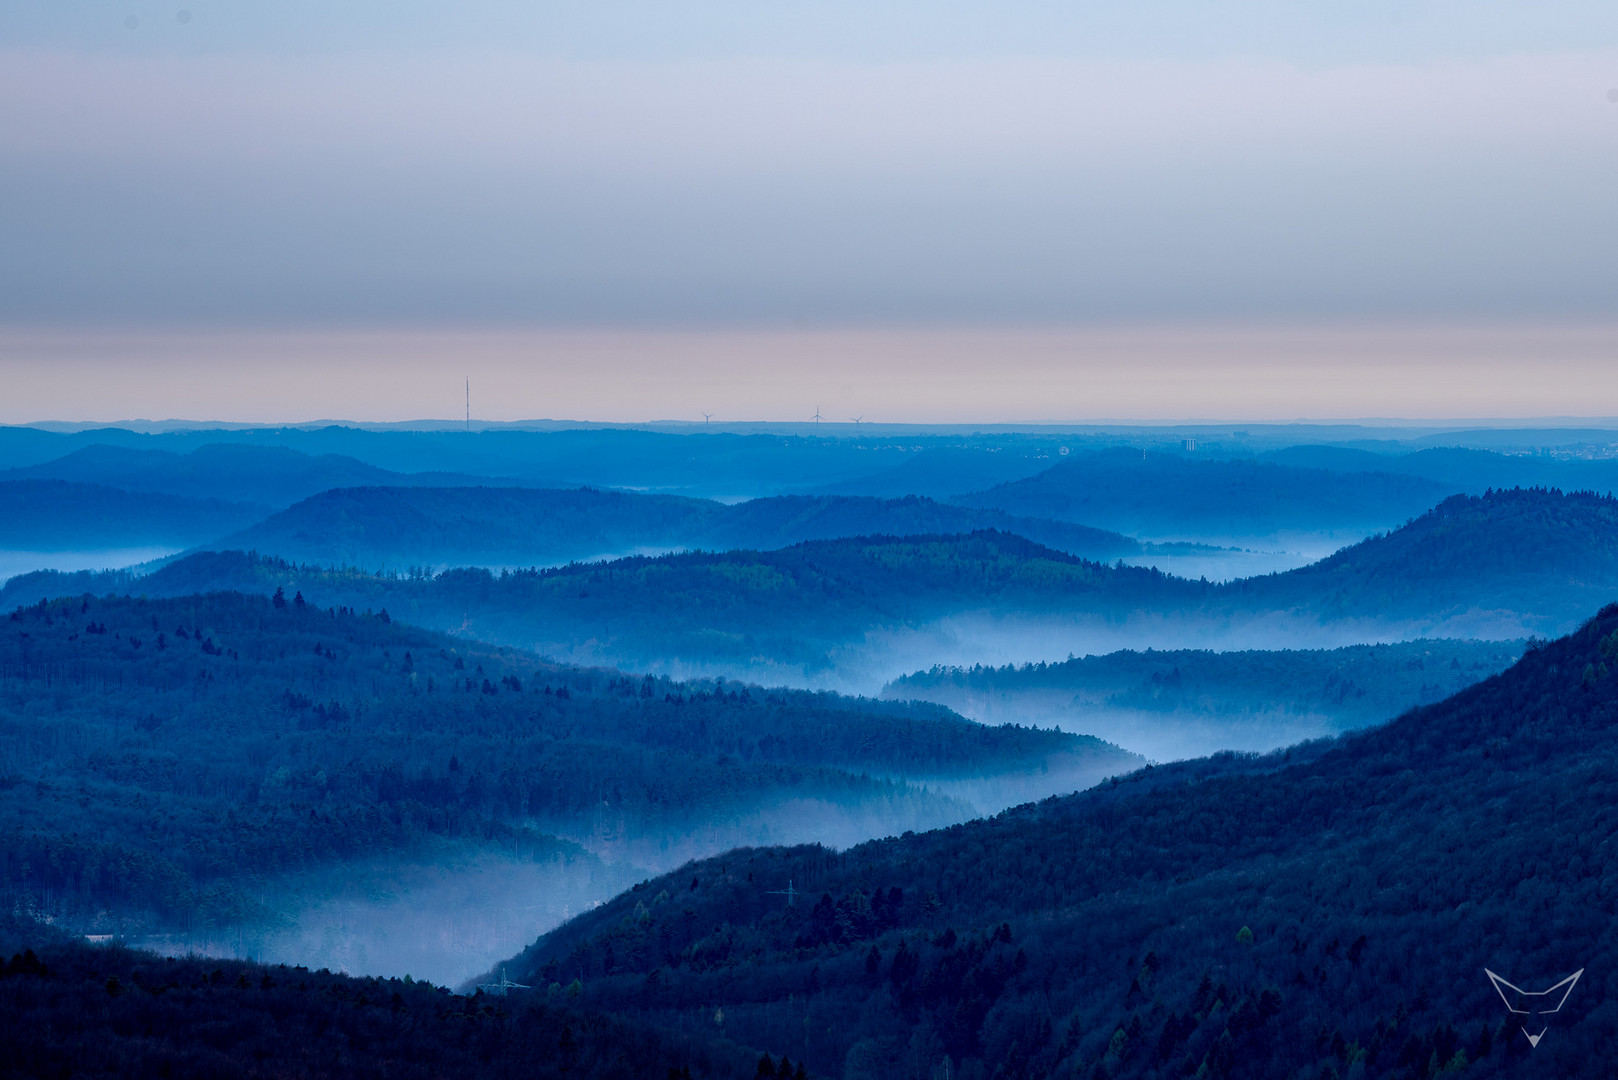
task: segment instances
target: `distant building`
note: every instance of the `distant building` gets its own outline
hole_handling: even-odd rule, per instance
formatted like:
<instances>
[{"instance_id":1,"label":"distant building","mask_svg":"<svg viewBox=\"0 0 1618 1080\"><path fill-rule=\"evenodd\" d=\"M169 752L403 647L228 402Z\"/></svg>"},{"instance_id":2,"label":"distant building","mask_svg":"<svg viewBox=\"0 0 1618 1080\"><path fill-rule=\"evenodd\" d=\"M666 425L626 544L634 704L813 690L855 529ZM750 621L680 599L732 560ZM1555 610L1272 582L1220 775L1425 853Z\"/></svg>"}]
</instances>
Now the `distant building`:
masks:
<instances>
[{"instance_id":1,"label":"distant building","mask_svg":"<svg viewBox=\"0 0 1618 1080\"><path fill-rule=\"evenodd\" d=\"M1191 438L1182 440L1182 449L1186 451L1195 451L1197 448L1197 443L1195 439Z\"/></svg>"}]
</instances>

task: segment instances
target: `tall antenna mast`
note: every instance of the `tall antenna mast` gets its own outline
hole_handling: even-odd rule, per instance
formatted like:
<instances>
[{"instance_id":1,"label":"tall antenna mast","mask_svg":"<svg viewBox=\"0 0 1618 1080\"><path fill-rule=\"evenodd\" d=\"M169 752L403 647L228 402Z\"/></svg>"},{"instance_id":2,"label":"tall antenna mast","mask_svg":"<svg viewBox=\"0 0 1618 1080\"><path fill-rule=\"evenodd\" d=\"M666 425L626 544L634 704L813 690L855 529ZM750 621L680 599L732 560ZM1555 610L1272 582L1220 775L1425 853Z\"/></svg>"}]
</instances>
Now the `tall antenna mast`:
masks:
<instances>
[{"instance_id":1,"label":"tall antenna mast","mask_svg":"<svg viewBox=\"0 0 1618 1080\"><path fill-rule=\"evenodd\" d=\"M466 399L466 430L469 434L470 426L469 390L469 378L467 378L465 387Z\"/></svg>"}]
</instances>

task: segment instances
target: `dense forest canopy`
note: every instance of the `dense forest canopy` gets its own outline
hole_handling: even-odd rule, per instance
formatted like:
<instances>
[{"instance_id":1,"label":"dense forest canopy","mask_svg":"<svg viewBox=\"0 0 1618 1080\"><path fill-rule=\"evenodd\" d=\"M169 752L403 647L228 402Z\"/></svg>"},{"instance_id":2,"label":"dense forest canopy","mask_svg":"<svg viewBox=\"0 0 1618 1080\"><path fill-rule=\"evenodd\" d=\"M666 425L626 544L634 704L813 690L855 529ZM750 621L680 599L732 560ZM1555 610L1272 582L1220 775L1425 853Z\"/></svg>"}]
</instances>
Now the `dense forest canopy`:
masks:
<instances>
[{"instance_id":1,"label":"dense forest canopy","mask_svg":"<svg viewBox=\"0 0 1618 1080\"><path fill-rule=\"evenodd\" d=\"M758 1055L719 1038L682 1039L645 1025L584 1011L564 995L555 1002L478 994L467 998L413 978L350 977L304 966L263 965L203 957L163 958L124 949L53 940L24 949L19 940L0 961L0 1076L136 1078L282 1076L410 1080L473 1075L485 1077L582 1076L613 1080L714 1078L756 1080ZM803 1076L789 1066L787 1080Z\"/></svg>"},{"instance_id":2,"label":"dense forest canopy","mask_svg":"<svg viewBox=\"0 0 1618 1080\"><path fill-rule=\"evenodd\" d=\"M0 590L0 605L66 592L136 591L155 596L227 589L256 592L299 591L324 606L386 607L401 619L437 627L463 628L481 639L514 644L553 656L658 671L742 670L780 683L832 669L835 652L865 638L872 630L918 626L962 608L992 604L1009 611L1126 610L1144 602L1163 609L1191 605L1209 586L1173 579L1148 569L1108 566L1053 551L1014 535L988 532L963 536L871 537L805 543L776 551L694 552L495 574L479 569L397 575L294 566L278 559L234 553L204 553L176 561L147 576L46 573L16 577Z\"/></svg>"},{"instance_id":3,"label":"dense forest canopy","mask_svg":"<svg viewBox=\"0 0 1618 1080\"><path fill-rule=\"evenodd\" d=\"M15 578L0 590L0 606L33 601L43 595L132 590L156 596L222 589L263 592L300 590L322 605L381 608L421 625L449 628L566 659L672 673L738 673L773 682L873 681L871 689L909 669L882 669L908 658L905 635L924 637L932 650L993 648L1002 637L1023 648L1154 636L1219 641L1228 647L1257 639L1329 643L1444 635L1503 639L1564 632L1618 588L1618 502L1604 497L1530 489L1452 498L1398 530L1363 541L1312 567L1220 585L1171 577L1147 568L1107 565L1058 552L1021 537L992 531L964 535L854 538L809 542L774 551L690 552L494 575L479 569L391 576L305 567L234 552L181 559L148 576L43 573Z\"/></svg>"},{"instance_id":4,"label":"dense forest canopy","mask_svg":"<svg viewBox=\"0 0 1618 1080\"><path fill-rule=\"evenodd\" d=\"M1507 667L1521 655L1520 643L1426 639L1321 650L1127 650L1049 663L964 668L939 666L895 680L884 689L884 697L935 701L975 719L991 723L1010 717L1096 734L1159 760L1229 749L1264 751L1390 719L1414 705L1433 703Z\"/></svg>"},{"instance_id":5,"label":"dense forest canopy","mask_svg":"<svg viewBox=\"0 0 1618 1080\"><path fill-rule=\"evenodd\" d=\"M553 997L559 984L578 977L587 1005L689 1034L712 1029L714 1011L723 1010L726 1036L845 1078L916 1075L1035 1077L1306 1076L1428 1078L1436 1075L1606 1077L1618 1032L1611 982L1618 960L1609 926L1618 873L1611 840L1618 818L1618 604L1561 641L1535 645L1510 670L1383 726L1264 758L1231 756L1145 770L1097 789L928 833L874 841L840 853L816 847L737 850L653 879L544 937L511 968ZM1532 990L1584 970L1583 978L1536 1048L1484 975L1485 966ZM795 903L774 893L790 882L800 894Z\"/></svg>"},{"instance_id":6,"label":"dense forest canopy","mask_svg":"<svg viewBox=\"0 0 1618 1080\"><path fill-rule=\"evenodd\" d=\"M516 851L524 860L575 860L585 852L654 864L769 836L842 835L851 839L961 819L977 811L959 799L916 786L922 780L1004 780L1006 801L1077 787L1132 768L1140 760L1092 739L1014 726L985 727L933 705L871 701L714 682L685 683L549 664L533 656L406 626L382 611L320 609L303 599L218 593L163 600L78 596L15 609L0 624L0 886L18 903L73 924L146 929L251 918L256 883L379 857L428 858L455 846Z\"/></svg>"},{"instance_id":7,"label":"dense forest canopy","mask_svg":"<svg viewBox=\"0 0 1618 1080\"><path fill-rule=\"evenodd\" d=\"M1390 718L1411 705L1433 703L1507 667L1522 654L1519 644L1442 639L1349 646L1331 650L1124 650L1101 656L1090 655L1061 662L967 668L936 667L895 680L885 693L892 698L936 700L945 694L956 701L1008 702L1029 695L1043 695L1075 708L1111 707L1170 712L1324 712L1340 718L1344 729Z\"/></svg>"}]
</instances>

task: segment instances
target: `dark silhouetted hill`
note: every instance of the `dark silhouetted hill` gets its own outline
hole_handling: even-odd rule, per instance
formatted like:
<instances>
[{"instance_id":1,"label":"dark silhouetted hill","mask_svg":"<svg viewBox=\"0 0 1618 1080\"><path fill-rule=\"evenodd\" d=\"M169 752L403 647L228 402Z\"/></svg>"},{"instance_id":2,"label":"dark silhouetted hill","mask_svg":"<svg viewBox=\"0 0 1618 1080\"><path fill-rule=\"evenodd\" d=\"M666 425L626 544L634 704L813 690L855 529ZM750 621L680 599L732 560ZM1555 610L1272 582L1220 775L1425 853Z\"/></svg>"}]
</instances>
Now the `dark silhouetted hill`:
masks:
<instances>
[{"instance_id":1,"label":"dark silhouetted hill","mask_svg":"<svg viewBox=\"0 0 1618 1080\"><path fill-rule=\"evenodd\" d=\"M1374 616L1419 619L1434 625L1503 616L1531 633L1565 633L1584 611L1611 601L1618 593L1618 501L1606 496L1539 489L1496 490L1481 496L1454 496L1404 527L1350 546L1315 564L1285 573L1233 583L1225 588L1231 604L1261 608L1306 607L1327 619Z\"/></svg>"},{"instance_id":2,"label":"dark silhouetted hill","mask_svg":"<svg viewBox=\"0 0 1618 1080\"><path fill-rule=\"evenodd\" d=\"M888 698L932 700L985 723L1011 719L1095 734L1162 761L1226 750L1265 751L1383 721L1417 705L1433 703L1507 667L1522 654L1518 643L1428 639L1407 642L1358 645L1329 650L1210 651L1206 650L1129 650L1050 663L964 668L938 667L896 679L883 692Z\"/></svg>"},{"instance_id":3,"label":"dark silhouetted hill","mask_svg":"<svg viewBox=\"0 0 1618 1080\"><path fill-rule=\"evenodd\" d=\"M580 977L587 1006L695 1036L713 1006L724 1009L726 1036L831 1075L1198 1077L1606 1077L1618 1027L1602 976L1618 964L1610 923L1618 860L1611 840L1618 774L1618 605L1562 640L1532 649L1510 670L1380 727L1263 759L1232 756L1146 770L1101 788L934 832L871 842L841 853L819 848L740 849L653 879L544 937L510 967L538 986ZM1560 1013L1537 1017L1509 1014L1483 969L1535 990L1584 971ZM790 881L803 892L795 905L767 892Z\"/></svg>"},{"instance_id":4,"label":"dark silhouetted hill","mask_svg":"<svg viewBox=\"0 0 1618 1080\"><path fill-rule=\"evenodd\" d=\"M0 480L47 479L96 484L132 491L247 502L276 509L330 488L363 485L395 485L492 483L488 478L450 476L444 473L406 474L384 470L345 456L330 454L313 456L283 447L222 443L198 446L186 453L115 445L90 445L51 461L0 473Z\"/></svg>"},{"instance_id":5,"label":"dark silhouetted hill","mask_svg":"<svg viewBox=\"0 0 1618 1080\"><path fill-rule=\"evenodd\" d=\"M0 1043L6 1050L0 1069L8 1077L295 1077L371 1080L428 1080L447 1076L612 1078L753 1078L758 1055L711 1033L690 1041L642 1025L583 1011L565 993L548 1000L483 995L464 997L413 978L359 978L302 968L199 957L165 958L127 949L56 941L0 958Z\"/></svg>"},{"instance_id":6,"label":"dark silhouetted hill","mask_svg":"<svg viewBox=\"0 0 1618 1080\"><path fill-rule=\"evenodd\" d=\"M265 507L221 500L131 492L97 484L71 483L59 480L0 480L0 549L47 551L147 547L151 546L186 547L234 530L264 514Z\"/></svg>"},{"instance_id":7,"label":"dark silhouetted hill","mask_svg":"<svg viewBox=\"0 0 1618 1080\"><path fill-rule=\"evenodd\" d=\"M774 549L806 541L853 536L969 532L992 528L1018 533L1064 551L1097 559L1140 553L1143 545L1127 537L1068 523L1022 519L915 498L891 500L850 497L772 496L732 505L683 497L580 489L367 487L340 489L319 494L213 545L277 555L295 562L380 569L419 566L539 566L674 549Z\"/></svg>"},{"instance_id":8,"label":"dark silhouetted hill","mask_svg":"<svg viewBox=\"0 0 1618 1080\"><path fill-rule=\"evenodd\" d=\"M1490 488L1531 487L1554 487L1564 490L1588 490L1610 493L1618 488L1618 458L1588 460L1521 454L1513 455L1462 447L1433 447L1405 454L1390 454L1328 446L1297 446L1258 455L1261 462L1342 472L1379 472L1418 477L1447 486L1452 492L1480 495Z\"/></svg>"},{"instance_id":9,"label":"dark silhouetted hill","mask_svg":"<svg viewBox=\"0 0 1618 1080\"><path fill-rule=\"evenodd\" d=\"M24 603L48 595L135 590L152 596L230 589L267 594L280 587L328 606L387 607L401 618L573 660L668 672L735 672L767 682L800 681L832 673L849 648L883 631L910 631L960 611L991 609L1011 616L1079 611L1126 613L1144 607L1161 610L1194 606L1214 588L1145 569L1107 566L1060 553L1009 533L985 532L961 536L869 537L809 542L774 551L695 552L493 574L480 569L401 577L297 567L283 561L234 553L205 553L180 559L147 576L40 573L17 577L0 590L0 604ZM874 679L873 688L898 671Z\"/></svg>"},{"instance_id":10,"label":"dark silhouetted hill","mask_svg":"<svg viewBox=\"0 0 1618 1080\"><path fill-rule=\"evenodd\" d=\"M1005 784L1002 805L1054 790L1072 790L1140 761L1092 739L1010 726L985 727L929 703L902 704L712 682L687 683L547 664L534 656L407 626L385 614L318 608L304 600L218 593L158 599L72 597L16 609L0 620L0 867L7 896L68 926L146 930L273 917L257 903L265 882L310 871L342 876L348 864L471 849L517 849L541 863L585 857L572 839L606 856L665 863L723 845L791 834L856 839L965 817L973 807L912 782L978 781L974 794Z\"/></svg>"},{"instance_id":11,"label":"dark silhouetted hill","mask_svg":"<svg viewBox=\"0 0 1618 1080\"><path fill-rule=\"evenodd\" d=\"M1121 448L1103 452L1072 455L1039 474L952 499L961 505L997 509L1014 515L1080 522L1133 535L1184 538L1260 537L1304 531L1363 532L1389 528L1428 509L1455 489L1424 478L1372 472L1349 473L1240 460L1217 460Z\"/></svg>"},{"instance_id":12,"label":"dark silhouetted hill","mask_svg":"<svg viewBox=\"0 0 1618 1080\"><path fill-rule=\"evenodd\" d=\"M838 685L877 686L965 642L1003 640L1051 652L1092 651L1095 640L1131 644L1147 635L1202 634L1201 641L1296 644L1305 635L1333 644L1429 636L1459 636L1506 640L1567 632L1585 611L1618 595L1617 502L1601 497L1544 491L1510 491L1452 499L1397 531L1355 545L1312 567L1220 585L1177 579L1152 570L1087 561L1016 536L993 531L951 536L863 537L808 542L773 551L694 552L495 574L480 570L397 576L306 568L236 553L183 558L146 577L47 573L20 576L0 589L0 608L56 595L136 590L156 597L227 588L263 593L300 590L323 605L387 608L401 618L567 659L673 673L730 673L773 682L844 678Z\"/></svg>"},{"instance_id":13,"label":"dark silhouetted hill","mask_svg":"<svg viewBox=\"0 0 1618 1080\"><path fill-rule=\"evenodd\" d=\"M898 463L880 472L828 486L824 493L895 498L910 495L946 499L1032 476L1048 468L1060 455L1049 445L1019 446L1015 444L989 448L968 448L943 445L907 445L900 439L886 453L889 458L898 457Z\"/></svg>"}]
</instances>

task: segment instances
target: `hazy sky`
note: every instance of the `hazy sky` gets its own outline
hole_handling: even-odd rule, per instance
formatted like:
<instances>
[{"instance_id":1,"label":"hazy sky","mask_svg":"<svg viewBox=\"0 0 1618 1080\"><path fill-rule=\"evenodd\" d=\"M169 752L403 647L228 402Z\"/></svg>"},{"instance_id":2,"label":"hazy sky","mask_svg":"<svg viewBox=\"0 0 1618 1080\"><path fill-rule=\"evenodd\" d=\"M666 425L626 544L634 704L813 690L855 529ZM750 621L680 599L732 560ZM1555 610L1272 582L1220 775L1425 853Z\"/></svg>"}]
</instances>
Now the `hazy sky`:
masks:
<instances>
[{"instance_id":1,"label":"hazy sky","mask_svg":"<svg viewBox=\"0 0 1618 1080\"><path fill-rule=\"evenodd\" d=\"M1618 318L1618 5L1608 2L997 2L533 2L432 3L10 0L0 7L0 323L62 333L141 326L171 333L436 328L791 329L1220 325L1605 324ZM1378 414L1421 412L1394 394ZM1293 413L1326 415L1324 401L1298 401ZM0 351L11 371L39 356ZM1554 411L1618 413L1616 403Z\"/></svg>"}]
</instances>

